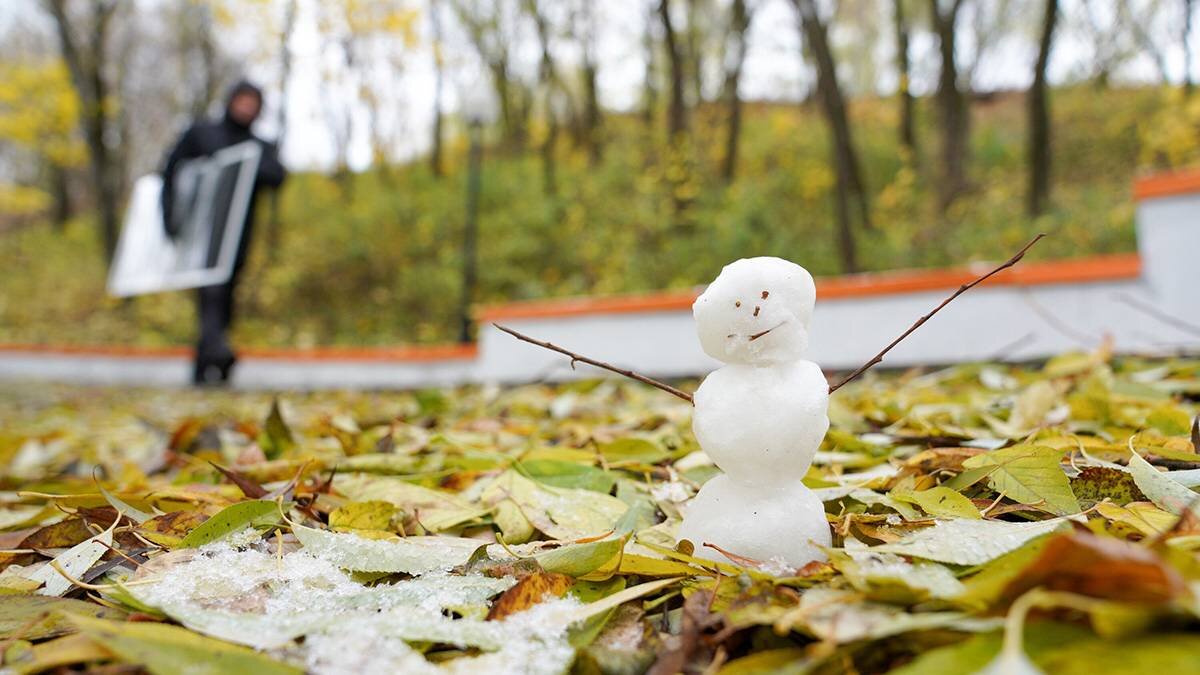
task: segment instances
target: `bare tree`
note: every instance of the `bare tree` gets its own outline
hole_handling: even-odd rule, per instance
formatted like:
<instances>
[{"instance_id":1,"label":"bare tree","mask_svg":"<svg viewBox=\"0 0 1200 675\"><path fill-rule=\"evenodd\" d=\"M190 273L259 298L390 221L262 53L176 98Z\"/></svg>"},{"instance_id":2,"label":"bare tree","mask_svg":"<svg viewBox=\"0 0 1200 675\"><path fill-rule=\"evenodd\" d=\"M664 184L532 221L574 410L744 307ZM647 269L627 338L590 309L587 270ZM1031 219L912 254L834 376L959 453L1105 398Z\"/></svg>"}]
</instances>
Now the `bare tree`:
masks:
<instances>
[{"instance_id":1,"label":"bare tree","mask_svg":"<svg viewBox=\"0 0 1200 675\"><path fill-rule=\"evenodd\" d=\"M911 155L915 155L917 148L914 115L915 101L910 89L911 81L911 68L909 54L909 29L904 10L905 0L893 0L893 19L896 43L896 65L898 77L898 88L897 93L900 100L901 114L899 129L899 139L901 144Z\"/></svg>"},{"instance_id":2,"label":"bare tree","mask_svg":"<svg viewBox=\"0 0 1200 675\"><path fill-rule=\"evenodd\" d=\"M1046 0L1038 53L1034 74L1034 79L1027 98L1029 122L1029 145L1028 149L1029 175L1029 186L1027 198L1027 210L1032 217L1043 212L1049 199L1050 187L1051 133L1047 95L1046 71L1053 42L1054 32L1058 14L1058 0Z\"/></svg>"},{"instance_id":3,"label":"bare tree","mask_svg":"<svg viewBox=\"0 0 1200 675\"><path fill-rule=\"evenodd\" d=\"M516 43L511 17L507 16L507 5L502 2L470 2L466 0L455 0L454 5L458 18L474 47L490 73L506 141L514 147L524 147L527 136L528 93L512 71L512 50Z\"/></svg>"},{"instance_id":4,"label":"bare tree","mask_svg":"<svg viewBox=\"0 0 1200 675\"><path fill-rule=\"evenodd\" d=\"M557 193L556 176L556 149L559 125L554 103L556 93L559 88L559 82L550 48L550 32L547 18L539 7L538 0L524 0L523 7L533 21L540 54L538 73L538 82L543 98L543 113L547 127L547 132L541 148L543 171L543 187L546 194L553 195Z\"/></svg>"},{"instance_id":5,"label":"bare tree","mask_svg":"<svg viewBox=\"0 0 1200 675\"><path fill-rule=\"evenodd\" d=\"M580 72L583 90L583 110L582 129L584 141L589 153L589 160L594 165L601 158L603 150L603 117L600 107L597 83L598 69L598 61L595 54L596 28L591 0L583 0L577 7L575 14L576 33L580 42L582 60Z\"/></svg>"},{"instance_id":6,"label":"bare tree","mask_svg":"<svg viewBox=\"0 0 1200 675\"><path fill-rule=\"evenodd\" d=\"M857 248L853 222L856 216L862 225L869 227L869 208L856 152L853 143L845 102L836 74L837 68L829 43L827 29L819 15L815 0L792 0L800 16L801 28L806 44L815 62L818 80L817 91L823 113L830 131L833 160L837 178L835 201L837 224L837 243L844 272L858 272ZM852 210L852 201L857 208Z\"/></svg>"},{"instance_id":7,"label":"bare tree","mask_svg":"<svg viewBox=\"0 0 1200 675\"><path fill-rule=\"evenodd\" d=\"M955 56L957 23L963 0L951 0L947 1L929 0L933 27L939 39L939 49L941 64L936 100L939 113L942 136L941 159L940 205L944 211L967 187L966 171L969 137L969 112L966 99L960 87L958 69Z\"/></svg>"},{"instance_id":8,"label":"bare tree","mask_svg":"<svg viewBox=\"0 0 1200 675\"><path fill-rule=\"evenodd\" d=\"M672 21L670 9L670 0L660 0L658 7L659 18L664 32L664 42L670 69L670 95L667 130L670 142L675 143L686 133L688 125L685 92L686 67L678 33Z\"/></svg>"},{"instance_id":9,"label":"bare tree","mask_svg":"<svg viewBox=\"0 0 1200 675\"><path fill-rule=\"evenodd\" d=\"M751 15L746 0L733 0L730 10L728 37L729 44L726 51L726 69L723 96L727 107L727 124L725 150L721 170L721 176L726 183L732 182L736 173L739 141L741 129L743 103L738 91L747 51L747 33L751 20Z\"/></svg>"},{"instance_id":10,"label":"bare tree","mask_svg":"<svg viewBox=\"0 0 1200 675\"><path fill-rule=\"evenodd\" d=\"M280 32L278 45L280 66L280 102L277 121L278 125L277 137L280 151L288 129L289 115L288 95L290 91L292 64L292 56L290 48L291 37L294 31L298 9L297 0L287 0L284 9L284 21ZM273 262L278 254L282 234L281 213L281 190L269 190L270 202L267 235L267 255Z\"/></svg>"},{"instance_id":11,"label":"bare tree","mask_svg":"<svg viewBox=\"0 0 1200 675\"><path fill-rule=\"evenodd\" d=\"M430 0L429 10L432 32L432 42L433 62L435 78L435 88L433 98L434 113L431 133L432 137L430 159L430 169L434 176L440 177L444 175L443 156L443 119L442 98L444 86L444 72L445 68L441 8L441 2L437 0Z\"/></svg>"},{"instance_id":12,"label":"bare tree","mask_svg":"<svg viewBox=\"0 0 1200 675\"><path fill-rule=\"evenodd\" d=\"M648 128L653 126L658 98L657 65L657 43L654 33L654 27L660 23L658 18L656 8L659 0L650 0L646 5L646 9L642 45L645 56L645 67L643 85L642 106L643 123Z\"/></svg>"},{"instance_id":13,"label":"bare tree","mask_svg":"<svg viewBox=\"0 0 1200 675\"><path fill-rule=\"evenodd\" d=\"M107 136L115 130L111 107L107 103L110 92L105 75L110 23L118 7L117 0L94 0L86 12L72 11L67 0L44 0L44 5L54 20L62 57L69 69L73 85L81 104L81 120L89 154L89 165L99 213L102 241L106 258L110 260L115 251L119 227L118 214L119 188L123 171L118 153L108 146Z\"/></svg>"},{"instance_id":14,"label":"bare tree","mask_svg":"<svg viewBox=\"0 0 1200 675\"><path fill-rule=\"evenodd\" d=\"M1192 76L1191 65L1192 58L1191 41L1193 6L1193 0L1183 0L1183 26L1182 43L1184 55L1184 89L1186 93L1190 95L1193 90L1194 85Z\"/></svg>"}]
</instances>

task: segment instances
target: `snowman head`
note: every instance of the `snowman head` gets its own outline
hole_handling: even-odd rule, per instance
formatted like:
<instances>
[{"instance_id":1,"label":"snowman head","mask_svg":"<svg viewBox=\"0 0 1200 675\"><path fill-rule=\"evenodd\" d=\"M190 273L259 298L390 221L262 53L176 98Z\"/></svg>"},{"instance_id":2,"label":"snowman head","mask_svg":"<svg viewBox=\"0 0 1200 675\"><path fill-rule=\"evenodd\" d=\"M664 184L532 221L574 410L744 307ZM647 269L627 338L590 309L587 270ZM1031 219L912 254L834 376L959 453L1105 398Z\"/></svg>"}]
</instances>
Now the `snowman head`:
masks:
<instances>
[{"instance_id":1,"label":"snowman head","mask_svg":"<svg viewBox=\"0 0 1200 675\"><path fill-rule=\"evenodd\" d=\"M702 348L710 356L726 363L764 365L793 361L802 358L808 347L808 328L815 302L815 285L811 275L803 267L782 259L773 257L757 257L738 260L724 267L722 271L693 304L693 311Z\"/></svg>"}]
</instances>

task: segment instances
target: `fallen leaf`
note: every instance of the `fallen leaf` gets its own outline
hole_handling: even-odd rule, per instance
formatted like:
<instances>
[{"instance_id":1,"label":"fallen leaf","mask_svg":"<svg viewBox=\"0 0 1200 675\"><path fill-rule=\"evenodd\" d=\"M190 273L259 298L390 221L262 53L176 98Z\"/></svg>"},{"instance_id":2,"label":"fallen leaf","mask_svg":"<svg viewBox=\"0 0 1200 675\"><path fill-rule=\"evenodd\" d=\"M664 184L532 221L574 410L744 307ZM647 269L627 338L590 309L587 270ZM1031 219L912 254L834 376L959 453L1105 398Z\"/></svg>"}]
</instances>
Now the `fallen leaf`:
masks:
<instances>
[{"instance_id":1,"label":"fallen leaf","mask_svg":"<svg viewBox=\"0 0 1200 675\"><path fill-rule=\"evenodd\" d=\"M300 675L304 670L280 662L247 648L226 643L199 635L183 628L155 623L117 622L71 614L70 621L85 635L90 637L123 662L142 666L155 675L239 675L246 673L269 675Z\"/></svg>"},{"instance_id":2,"label":"fallen leaf","mask_svg":"<svg viewBox=\"0 0 1200 675\"><path fill-rule=\"evenodd\" d=\"M547 597L562 597L571 586L573 582L570 576L554 573L541 572L527 576L502 594L493 604L487 615L487 620L499 620L511 615L525 610L541 602Z\"/></svg>"},{"instance_id":3,"label":"fallen leaf","mask_svg":"<svg viewBox=\"0 0 1200 675\"><path fill-rule=\"evenodd\" d=\"M870 547L870 551L891 553L962 565L976 565L986 563L1021 546L1032 539L1067 526L1067 519L1057 518L1043 521L1018 523L1002 521L978 520L956 520L940 521L933 526L919 530L897 542Z\"/></svg>"},{"instance_id":4,"label":"fallen leaf","mask_svg":"<svg viewBox=\"0 0 1200 675\"><path fill-rule=\"evenodd\" d=\"M227 507L192 530L181 540L179 546L185 548L193 548L221 540L230 535L241 531L249 527L277 522L280 512L280 507L276 502L255 500L236 503Z\"/></svg>"},{"instance_id":5,"label":"fallen leaf","mask_svg":"<svg viewBox=\"0 0 1200 675\"><path fill-rule=\"evenodd\" d=\"M329 561L344 569L356 571L417 574L466 564L486 542L474 539L436 536L414 536L393 540L367 539L352 533L335 533L294 524L293 531L306 550L315 556Z\"/></svg>"},{"instance_id":6,"label":"fallen leaf","mask_svg":"<svg viewBox=\"0 0 1200 675\"><path fill-rule=\"evenodd\" d=\"M987 476L991 488L1022 504L1043 505L1049 511L1058 515L1077 513L1080 509L1067 477L1061 466L1062 451L1047 447L1027 445L1019 445L992 451L964 460L963 466L970 469L994 467Z\"/></svg>"}]
</instances>

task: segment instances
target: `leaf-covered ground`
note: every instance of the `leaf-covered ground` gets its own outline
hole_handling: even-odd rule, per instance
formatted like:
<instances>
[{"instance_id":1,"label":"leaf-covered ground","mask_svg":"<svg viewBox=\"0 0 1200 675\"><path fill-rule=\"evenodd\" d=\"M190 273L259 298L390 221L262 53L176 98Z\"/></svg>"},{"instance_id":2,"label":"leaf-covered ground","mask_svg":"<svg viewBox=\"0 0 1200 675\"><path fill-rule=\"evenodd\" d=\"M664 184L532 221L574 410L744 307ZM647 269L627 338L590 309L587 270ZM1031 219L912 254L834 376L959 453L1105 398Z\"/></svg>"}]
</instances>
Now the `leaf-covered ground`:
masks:
<instances>
[{"instance_id":1,"label":"leaf-covered ground","mask_svg":"<svg viewBox=\"0 0 1200 675\"><path fill-rule=\"evenodd\" d=\"M11 672L139 667L154 673L397 672L652 673L1177 673L1200 672L1200 510L1196 420L1200 360L1110 360L1102 354L1072 354L1039 367L969 366L875 377L837 391L831 403L832 429L805 482L822 496L835 540L827 559L798 569L729 554L725 564L702 560L672 535L688 500L716 470L694 444L688 405L653 389L616 381L409 393L262 394L86 389L29 384L0 392L0 448L4 481L0 514L0 653Z\"/></svg>"}]
</instances>

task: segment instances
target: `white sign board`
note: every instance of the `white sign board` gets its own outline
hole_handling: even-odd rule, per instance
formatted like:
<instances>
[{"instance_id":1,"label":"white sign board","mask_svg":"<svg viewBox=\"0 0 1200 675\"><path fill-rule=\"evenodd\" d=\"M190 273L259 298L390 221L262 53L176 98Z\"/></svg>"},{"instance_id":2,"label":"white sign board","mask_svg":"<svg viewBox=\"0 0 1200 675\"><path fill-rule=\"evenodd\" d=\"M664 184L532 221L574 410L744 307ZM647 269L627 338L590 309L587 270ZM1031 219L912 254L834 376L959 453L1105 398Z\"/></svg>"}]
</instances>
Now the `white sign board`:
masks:
<instances>
[{"instance_id":1,"label":"white sign board","mask_svg":"<svg viewBox=\"0 0 1200 675\"><path fill-rule=\"evenodd\" d=\"M258 142L248 141L221 150L210 157L194 159L183 164L175 171L174 217L179 226L178 234L171 238L165 230L161 205L162 179L159 175L144 176L136 181L108 281L108 293L120 297L214 285L227 282L232 275L262 150Z\"/></svg>"}]
</instances>

